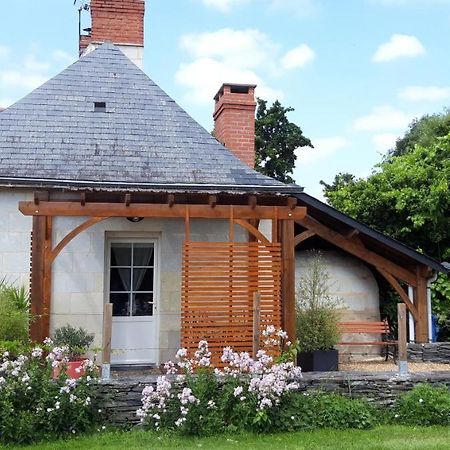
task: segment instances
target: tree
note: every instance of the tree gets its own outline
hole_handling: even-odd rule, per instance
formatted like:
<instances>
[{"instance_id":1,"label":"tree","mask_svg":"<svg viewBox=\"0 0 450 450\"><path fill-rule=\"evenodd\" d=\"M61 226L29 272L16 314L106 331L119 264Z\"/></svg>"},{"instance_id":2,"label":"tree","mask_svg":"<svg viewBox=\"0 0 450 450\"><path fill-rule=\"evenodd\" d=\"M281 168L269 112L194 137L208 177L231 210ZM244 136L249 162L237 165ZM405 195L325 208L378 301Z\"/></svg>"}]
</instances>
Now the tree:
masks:
<instances>
[{"instance_id":1,"label":"tree","mask_svg":"<svg viewBox=\"0 0 450 450\"><path fill-rule=\"evenodd\" d=\"M419 119L415 119L410 125L404 136L397 141L394 149L388 153L388 158L392 156L400 156L413 150L416 144L424 147L428 147L433 144L437 138L445 136L450 133L450 111L447 110L440 114L425 115Z\"/></svg>"},{"instance_id":2,"label":"tree","mask_svg":"<svg viewBox=\"0 0 450 450\"><path fill-rule=\"evenodd\" d=\"M295 110L290 107L284 108L279 101L275 101L269 109L267 106L267 100L257 99L256 130L255 145L256 143L256 170L266 175L286 183L293 183L294 181L290 175L293 171L296 159L295 150L301 147L309 146L313 148L311 141L303 135L301 128L297 125L289 121L287 114Z\"/></svg>"},{"instance_id":3,"label":"tree","mask_svg":"<svg viewBox=\"0 0 450 450\"><path fill-rule=\"evenodd\" d=\"M354 218L402 242L439 260L450 260L450 116L448 112L440 115L425 116L413 123L403 138L399 139L395 149L386 156L367 179L358 179L350 174L338 174L332 184L323 183L325 196L332 206ZM433 288L433 312L438 315L440 326L444 328L443 336L448 337L450 330L450 278L442 274Z\"/></svg>"}]
</instances>

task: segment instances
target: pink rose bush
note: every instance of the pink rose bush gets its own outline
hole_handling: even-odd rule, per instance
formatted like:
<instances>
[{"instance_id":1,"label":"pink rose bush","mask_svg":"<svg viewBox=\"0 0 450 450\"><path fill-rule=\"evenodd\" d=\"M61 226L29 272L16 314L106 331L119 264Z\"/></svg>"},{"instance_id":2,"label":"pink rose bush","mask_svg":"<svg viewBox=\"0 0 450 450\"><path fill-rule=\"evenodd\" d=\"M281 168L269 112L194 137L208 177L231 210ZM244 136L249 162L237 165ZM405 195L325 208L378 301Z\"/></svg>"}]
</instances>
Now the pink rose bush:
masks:
<instances>
[{"instance_id":1,"label":"pink rose bush","mask_svg":"<svg viewBox=\"0 0 450 450\"><path fill-rule=\"evenodd\" d=\"M43 438L60 436L66 434L72 435L87 430L99 420L99 413L100 397L97 384L97 373L93 362L87 358L84 362L85 375L77 380L69 378L65 372L65 364L68 360L66 348L53 346L51 340L47 339L42 346L36 346L28 353L12 357L7 351L0 355L0 443L27 443ZM53 379L54 368L59 368L59 378Z\"/></svg>"},{"instance_id":2,"label":"pink rose bush","mask_svg":"<svg viewBox=\"0 0 450 450\"><path fill-rule=\"evenodd\" d=\"M186 349L180 349L176 356L177 362L169 362L164 365L167 375L159 377L155 386L146 386L142 393L142 407L136 412L143 424L152 429L176 429L186 434L195 435L204 435L216 433L232 428L266 429L268 423L272 422L292 394L299 389L299 381L301 377L301 369L283 357L275 358L272 354L274 349L281 344L289 355L291 345L286 345L287 336L283 331L270 326L262 334L270 349L260 349L253 359L248 352L236 352L230 347L225 347L221 356L222 368L213 367L207 341L199 341L197 350L191 358Z\"/></svg>"}]
</instances>

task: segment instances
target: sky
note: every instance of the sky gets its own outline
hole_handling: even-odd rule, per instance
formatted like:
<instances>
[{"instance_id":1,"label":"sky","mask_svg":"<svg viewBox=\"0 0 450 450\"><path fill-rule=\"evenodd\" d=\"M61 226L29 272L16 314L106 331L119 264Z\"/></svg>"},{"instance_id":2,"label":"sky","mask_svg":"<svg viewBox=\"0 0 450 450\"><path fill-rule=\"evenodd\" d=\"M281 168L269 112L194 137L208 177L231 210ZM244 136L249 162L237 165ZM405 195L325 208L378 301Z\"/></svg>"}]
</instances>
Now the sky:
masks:
<instances>
[{"instance_id":1,"label":"sky","mask_svg":"<svg viewBox=\"0 0 450 450\"><path fill-rule=\"evenodd\" d=\"M146 0L144 69L147 74L209 131L213 128L212 113L214 95L223 82L256 83L258 96L271 102L277 99L284 105L295 109L289 116L313 142L314 149L298 149L294 179L310 194L322 199L320 180L331 183L337 173L349 172L359 177L369 176L374 166L405 131L412 120L425 114L440 112L450 104L450 0ZM3 7L0 16L0 107L9 106L76 60L78 40L78 11L72 0L0 0Z\"/></svg>"}]
</instances>

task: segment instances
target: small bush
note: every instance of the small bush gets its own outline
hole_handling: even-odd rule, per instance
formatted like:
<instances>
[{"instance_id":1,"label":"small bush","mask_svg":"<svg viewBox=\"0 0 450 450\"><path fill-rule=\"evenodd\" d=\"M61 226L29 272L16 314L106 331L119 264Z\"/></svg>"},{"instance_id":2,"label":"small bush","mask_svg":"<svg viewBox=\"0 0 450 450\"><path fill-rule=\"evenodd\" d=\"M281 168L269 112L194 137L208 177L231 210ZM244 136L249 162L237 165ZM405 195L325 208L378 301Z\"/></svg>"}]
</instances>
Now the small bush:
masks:
<instances>
[{"instance_id":1,"label":"small bush","mask_svg":"<svg viewBox=\"0 0 450 450\"><path fill-rule=\"evenodd\" d=\"M340 338L339 323L339 311L338 309L341 304L340 299L330 296L330 276L322 262L322 257L320 252L314 252L309 266L302 275L297 287L296 298L297 328L297 337L299 344L300 352L312 352L318 350L330 350L338 343Z\"/></svg>"},{"instance_id":2,"label":"small bush","mask_svg":"<svg viewBox=\"0 0 450 450\"><path fill-rule=\"evenodd\" d=\"M27 292L23 287L19 288L7 283L3 279L0 283L0 341L19 341L26 344L28 341L29 315L29 298Z\"/></svg>"},{"instance_id":3,"label":"small bush","mask_svg":"<svg viewBox=\"0 0 450 450\"><path fill-rule=\"evenodd\" d=\"M63 349L56 347L52 349L43 347L35 347L29 354L22 354L15 358L4 352L0 360L0 444L24 444L48 438L54 438L86 431L92 429L99 421L102 402L100 392L95 378L96 374L95 369L91 361L85 360L86 374L78 380L68 378L63 367L67 360ZM52 372L54 367L60 367L61 371L58 379L52 379Z\"/></svg>"},{"instance_id":4,"label":"small bush","mask_svg":"<svg viewBox=\"0 0 450 450\"><path fill-rule=\"evenodd\" d=\"M395 420L400 423L408 425L416 425L420 426L429 425L450 425L450 391L446 386L436 387L429 384L422 384L415 387L409 392L400 397L397 403L396 408Z\"/></svg>"},{"instance_id":5,"label":"small bush","mask_svg":"<svg viewBox=\"0 0 450 450\"><path fill-rule=\"evenodd\" d=\"M68 348L69 356L71 359L79 357L87 351L94 339L94 335L89 333L84 329L82 327L76 328L68 324L55 330L53 341L55 345L62 347L64 346Z\"/></svg>"}]
</instances>

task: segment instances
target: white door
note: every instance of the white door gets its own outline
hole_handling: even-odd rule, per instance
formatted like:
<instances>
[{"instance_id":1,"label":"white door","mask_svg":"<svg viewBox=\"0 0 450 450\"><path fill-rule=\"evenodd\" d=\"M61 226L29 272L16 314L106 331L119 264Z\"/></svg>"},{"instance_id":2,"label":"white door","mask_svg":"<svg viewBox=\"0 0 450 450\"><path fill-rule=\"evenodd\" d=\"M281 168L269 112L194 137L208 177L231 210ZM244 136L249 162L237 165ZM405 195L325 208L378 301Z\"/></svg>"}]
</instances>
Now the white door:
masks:
<instances>
[{"instance_id":1,"label":"white door","mask_svg":"<svg viewBox=\"0 0 450 450\"><path fill-rule=\"evenodd\" d=\"M109 264L108 268L109 276L109 301L113 304L112 347L111 364L151 364L157 362L157 321L156 317L157 303L156 293L157 279L157 262L156 241L134 240L112 240L109 244Z\"/></svg>"}]
</instances>

